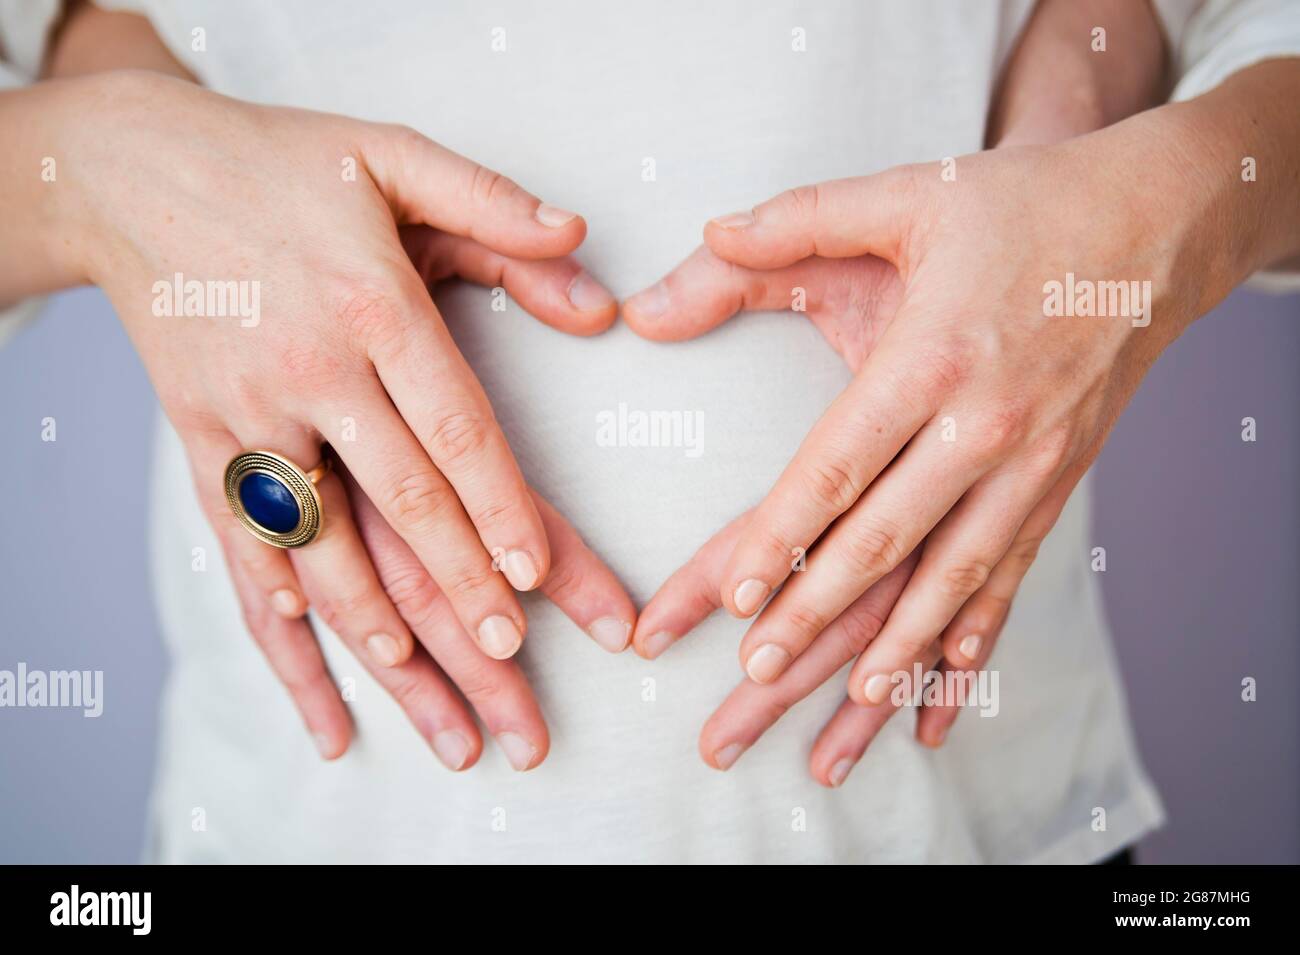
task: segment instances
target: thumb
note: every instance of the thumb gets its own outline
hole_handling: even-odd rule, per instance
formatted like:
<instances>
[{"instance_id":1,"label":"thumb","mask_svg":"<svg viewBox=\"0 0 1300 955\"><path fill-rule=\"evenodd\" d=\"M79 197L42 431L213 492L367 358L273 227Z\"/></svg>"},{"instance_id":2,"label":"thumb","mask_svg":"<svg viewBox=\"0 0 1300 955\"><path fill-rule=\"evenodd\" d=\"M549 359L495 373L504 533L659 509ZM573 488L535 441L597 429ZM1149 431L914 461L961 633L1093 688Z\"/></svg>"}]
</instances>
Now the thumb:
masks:
<instances>
[{"instance_id":1,"label":"thumb","mask_svg":"<svg viewBox=\"0 0 1300 955\"><path fill-rule=\"evenodd\" d=\"M762 270L739 267L721 259L707 246L701 246L657 283L626 300L621 311L626 322L638 335L654 341L678 341L698 337L744 311L784 311L806 314L850 365L854 360L853 347L867 337L864 330L882 309L893 311L898 282L894 268L881 260L869 257L850 259L808 258L786 267ZM857 302L858 310L847 307Z\"/></svg>"},{"instance_id":2,"label":"thumb","mask_svg":"<svg viewBox=\"0 0 1300 955\"><path fill-rule=\"evenodd\" d=\"M705 224L704 239L709 248L722 259L740 266L758 269L780 268L811 256L839 258L872 254L898 265L902 240L914 209L913 198L920 184L911 167L899 166L873 176L835 180L788 190L748 211L721 216Z\"/></svg>"},{"instance_id":3,"label":"thumb","mask_svg":"<svg viewBox=\"0 0 1300 955\"><path fill-rule=\"evenodd\" d=\"M408 127L367 123L362 148L363 158L370 176L392 208L399 225L421 224L474 240L497 252L517 258L548 258L568 254L579 246L586 235L586 223L579 215L542 202L508 178L443 147Z\"/></svg>"}]
</instances>

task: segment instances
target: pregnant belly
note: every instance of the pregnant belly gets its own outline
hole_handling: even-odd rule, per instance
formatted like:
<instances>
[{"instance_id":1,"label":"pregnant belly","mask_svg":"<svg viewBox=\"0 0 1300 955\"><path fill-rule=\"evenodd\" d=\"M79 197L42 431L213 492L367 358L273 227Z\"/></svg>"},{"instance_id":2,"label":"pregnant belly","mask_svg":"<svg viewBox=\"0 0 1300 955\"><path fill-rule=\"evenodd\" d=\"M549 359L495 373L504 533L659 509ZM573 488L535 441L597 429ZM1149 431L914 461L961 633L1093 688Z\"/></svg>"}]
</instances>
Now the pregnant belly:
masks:
<instances>
[{"instance_id":1,"label":"pregnant belly","mask_svg":"<svg viewBox=\"0 0 1300 955\"><path fill-rule=\"evenodd\" d=\"M668 345L645 342L621 324L595 339L573 338L541 325L512 303L507 313L492 313L484 290L457 287L438 297L455 337L485 388L529 482L565 514L593 548L618 572L639 602L649 597L661 581L729 520L761 500L812 425L849 379L844 365L807 321L792 314L747 314L695 341Z\"/></svg>"}]
</instances>

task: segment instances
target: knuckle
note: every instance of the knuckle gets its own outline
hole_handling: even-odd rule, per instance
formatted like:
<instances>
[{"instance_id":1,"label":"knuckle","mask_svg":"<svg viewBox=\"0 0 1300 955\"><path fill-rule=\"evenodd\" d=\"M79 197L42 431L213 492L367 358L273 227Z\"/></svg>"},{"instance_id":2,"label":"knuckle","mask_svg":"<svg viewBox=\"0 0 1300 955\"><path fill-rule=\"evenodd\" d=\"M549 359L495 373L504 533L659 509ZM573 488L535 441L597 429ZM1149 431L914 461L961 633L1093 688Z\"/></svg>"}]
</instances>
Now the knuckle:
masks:
<instances>
[{"instance_id":1,"label":"knuckle","mask_svg":"<svg viewBox=\"0 0 1300 955\"><path fill-rule=\"evenodd\" d=\"M324 667L318 655L299 653L287 653L280 656L277 673L282 684L295 696L313 689L325 674Z\"/></svg>"},{"instance_id":2,"label":"knuckle","mask_svg":"<svg viewBox=\"0 0 1300 955\"><path fill-rule=\"evenodd\" d=\"M331 593L316 603L316 608L321 618L331 630L340 635L348 631L350 622L358 619L369 601L371 595L364 589Z\"/></svg>"},{"instance_id":3,"label":"knuckle","mask_svg":"<svg viewBox=\"0 0 1300 955\"><path fill-rule=\"evenodd\" d=\"M820 188L816 185L804 185L787 190L783 195L782 202L796 218L815 221L820 203Z\"/></svg>"},{"instance_id":4,"label":"knuckle","mask_svg":"<svg viewBox=\"0 0 1300 955\"><path fill-rule=\"evenodd\" d=\"M857 500L861 493L858 470L849 458L840 454L833 454L811 462L804 472L807 488L815 502L836 514L840 514L849 509Z\"/></svg>"},{"instance_id":5,"label":"knuckle","mask_svg":"<svg viewBox=\"0 0 1300 955\"><path fill-rule=\"evenodd\" d=\"M225 387L227 406L234 414L245 420L257 420L271 416L271 406L261 379L257 374L247 370L240 369L231 372L225 379Z\"/></svg>"},{"instance_id":6,"label":"knuckle","mask_svg":"<svg viewBox=\"0 0 1300 955\"><path fill-rule=\"evenodd\" d=\"M399 705L408 713L413 712L420 706L421 699L424 694L424 685L420 679L400 668L392 668L385 673L384 681L386 690Z\"/></svg>"},{"instance_id":7,"label":"knuckle","mask_svg":"<svg viewBox=\"0 0 1300 955\"><path fill-rule=\"evenodd\" d=\"M400 338L402 309L400 301L391 291L384 287L386 283L352 280L335 297L328 311L340 325L343 336L367 349L381 349Z\"/></svg>"},{"instance_id":8,"label":"knuckle","mask_svg":"<svg viewBox=\"0 0 1300 955\"><path fill-rule=\"evenodd\" d=\"M393 482L386 493L388 509L397 528L418 531L424 531L441 517L448 507L450 491L443 481L432 472L425 471L402 475Z\"/></svg>"},{"instance_id":9,"label":"knuckle","mask_svg":"<svg viewBox=\"0 0 1300 955\"><path fill-rule=\"evenodd\" d=\"M829 622L824 614L812 607L802 604L796 604L786 610L783 615L786 623L794 632L813 639L826 628Z\"/></svg>"},{"instance_id":10,"label":"knuckle","mask_svg":"<svg viewBox=\"0 0 1300 955\"><path fill-rule=\"evenodd\" d=\"M1029 414L1023 406L1014 402L1004 402L991 413L983 423L981 430L983 434L983 443L989 448L1003 450L1016 446L1023 440L1029 423Z\"/></svg>"},{"instance_id":11,"label":"knuckle","mask_svg":"<svg viewBox=\"0 0 1300 955\"><path fill-rule=\"evenodd\" d=\"M454 675L454 682L463 695L472 703L477 705L493 699L501 694L503 688L502 683L494 669L485 662L475 661L457 669Z\"/></svg>"},{"instance_id":12,"label":"knuckle","mask_svg":"<svg viewBox=\"0 0 1300 955\"><path fill-rule=\"evenodd\" d=\"M940 586L944 595L953 598L964 599L975 593L987 580L991 572L991 567L987 562L975 559L960 559L948 564L942 571L939 578Z\"/></svg>"},{"instance_id":13,"label":"knuckle","mask_svg":"<svg viewBox=\"0 0 1300 955\"><path fill-rule=\"evenodd\" d=\"M385 592L399 614L412 628L418 628L429 620L441 592L434 581L421 566L409 566L384 577L383 583Z\"/></svg>"},{"instance_id":14,"label":"knuckle","mask_svg":"<svg viewBox=\"0 0 1300 955\"><path fill-rule=\"evenodd\" d=\"M565 561L552 564L544 584L544 591L550 599L561 604L574 597L581 591L583 584L583 576L575 564Z\"/></svg>"},{"instance_id":15,"label":"knuckle","mask_svg":"<svg viewBox=\"0 0 1300 955\"><path fill-rule=\"evenodd\" d=\"M465 599L480 592L485 588L491 586L496 579L496 572L489 567L482 569L471 569L459 571L447 585L447 593L453 599Z\"/></svg>"},{"instance_id":16,"label":"knuckle","mask_svg":"<svg viewBox=\"0 0 1300 955\"><path fill-rule=\"evenodd\" d=\"M1026 535L1013 542L1004 559L1010 561L1013 567L1023 575L1035 561L1044 540L1043 535Z\"/></svg>"},{"instance_id":17,"label":"knuckle","mask_svg":"<svg viewBox=\"0 0 1300 955\"><path fill-rule=\"evenodd\" d=\"M950 394L958 389L969 377L975 364L971 348L960 341L950 341L943 347L932 350L918 366L922 388L930 394L940 396Z\"/></svg>"},{"instance_id":18,"label":"knuckle","mask_svg":"<svg viewBox=\"0 0 1300 955\"><path fill-rule=\"evenodd\" d=\"M472 175L470 185L470 199L476 203L487 205L511 198L519 191L519 187L510 179L497 171L481 166L476 166Z\"/></svg>"},{"instance_id":19,"label":"knuckle","mask_svg":"<svg viewBox=\"0 0 1300 955\"><path fill-rule=\"evenodd\" d=\"M1059 428L1053 430L1039 441L1033 451L1030 466L1034 474L1041 477L1054 477L1066 466L1073 456L1074 441L1067 428Z\"/></svg>"},{"instance_id":20,"label":"knuckle","mask_svg":"<svg viewBox=\"0 0 1300 955\"><path fill-rule=\"evenodd\" d=\"M471 520L478 527L495 526L502 525L512 527L518 527L526 524L527 520L521 512L517 503L513 501L491 501L484 503L476 503L468 509Z\"/></svg>"},{"instance_id":21,"label":"knuckle","mask_svg":"<svg viewBox=\"0 0 1300 955\"><path fill-rule=\"evenodd\" d=\"M933 635L919 632L912 632L898 636L895 646L901 656L909 660L924 657L934 643L936 639Z\"/></svg>"},{"instance_id":22,"label":"knuckle","mask_svg":"<svg viewBox=\"0 0 1300 955\"><path fill-rule=\"evenodd\" d=\"M781 719L791 708L793 702L782 696L775 696L763 701L760 712L760 722L766 726L771 726Z\"/></svg>"},{"instance_id":23,"label":"knuckle","mask_svg":"<svg viewBox=\"0 0 1300 955\"><path fill-rule=\"evenodd\" d=\"M434 425L428 435L427 446L433 459L440 464L457 462L479 456L486 446L488 433L487 423L479 413L465 410L453 410L444 413Z\"/></svg>"},{"instance_id":24,"label":"knuckle","mask_svg":"<svg viewBox=\"0 0 1300 955\"><path fill-rule=\"evenodd\" d=\"M863 651L866 647L878 634L884 625L884 619L880 615L863 606L859 602L844 612L840 619L842 626L836 629L840 631L839 636L846 657L855 656Z\"/></svg>"},{"instance_id":25,"label":"knuckle","mask_svg":"<svg viewBox=\"0 0 1300 955\"><path fill-rule=\"evenodd\" d=\"M878 580L903 561L906 555L903 548L901 529L882 518L876 517L860 526L850 528L839 547L839 556L851 574L858 580Z\"/></svg>"}]
</instances>

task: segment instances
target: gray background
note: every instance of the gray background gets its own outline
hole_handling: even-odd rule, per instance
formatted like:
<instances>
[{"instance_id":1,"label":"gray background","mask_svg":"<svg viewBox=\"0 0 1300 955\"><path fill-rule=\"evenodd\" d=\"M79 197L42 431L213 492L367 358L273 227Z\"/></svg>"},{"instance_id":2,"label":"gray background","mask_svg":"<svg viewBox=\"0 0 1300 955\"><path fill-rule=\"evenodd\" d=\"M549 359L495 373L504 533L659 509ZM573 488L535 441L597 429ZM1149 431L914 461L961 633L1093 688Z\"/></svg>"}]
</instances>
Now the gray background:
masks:
<instances>
[{"instance_id":1,"label":"gray background","mask_svg":"<svg viewBox=\"0 0 1300 955\"><path fill-rule=\"evenodd\" d=\"M1238 292L1162 357L1117 428L1099 463L1095 541L1108 549L1105 595L1143 755L1167 805L1170 824L1139 847L1142 862L1300 862L1300 713L1294 688L1300 675L1298 490L1300 481L1300 300ZM0 709L0 862L132 862L142 848L161 683L165 666L149 593L145 522L154 398L142 368L103 297L91 289L56 296L43 318L0 351L0 668L104 669L108 707L98 720L62 709ZM1242 443L1240 421L1246 415L1258 419L1258 442ZM57 418L58 441L40 442L41 419ZM1241 680L1258 680L1258 702L1241 702Z\"/></svg>"}]
</instances>

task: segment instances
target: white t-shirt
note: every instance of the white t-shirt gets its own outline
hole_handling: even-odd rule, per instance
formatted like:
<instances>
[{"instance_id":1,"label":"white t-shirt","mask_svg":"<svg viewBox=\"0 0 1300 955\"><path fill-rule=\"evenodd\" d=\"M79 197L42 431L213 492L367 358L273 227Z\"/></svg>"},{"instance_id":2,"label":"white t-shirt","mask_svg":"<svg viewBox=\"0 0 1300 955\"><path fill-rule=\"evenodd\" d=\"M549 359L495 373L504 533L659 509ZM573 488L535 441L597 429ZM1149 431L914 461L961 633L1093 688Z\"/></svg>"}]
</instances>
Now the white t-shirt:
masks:
<instances>
[{"instance_id":1,"label":"white t-shirt","mask_svg":"<svg viewBox=\"0 0 1300 955\"><path fill-rule=\"evenodd\" d=\"M1137 760L1091 566L1087 485L1077 491L1027 577L990 665L1001 674L998 716L961 715L944 749L933 753L913 741L914 711L892 719L839 790L822 789L807 774L807 750L844 695L843 672L786 715L727 774L708 769L695 753L699 727L741 677L735 650L747 624L718 613L656 662L606 654L542 598L524 598L531 629L520 657L552 730L551 755L537 771L517 775L490 743L478 767L459 775L444 770L399 710L330 633L323 640L335 677L355 680L357 739L341 761L322 763L243 624L225 571L191 572L192 548L220 550L198 507L179 443L166 422L159 423L153 517L154 567L162 624L172 655L154 800L151 857L161 861L656 862L1092 862L1130 844L1161 821L1160 803ZM100 3L146 12L173 53L209 87L236 97L406 123L587 218L591 230L579 257L620 299L651 283L697 246L705 220L791 186L978 150L995 76L1031 5L1027 2L713 2L369 5L333 0ZM843 364L805 320L792 314L747 315L696 341L668 346L642 341L621 325L591 340L569 338L534 321L516 305L494 313L486 289L449 286L437 301L492 401L527 478L573 522L641 603L717 529L762 498L813 422L849 380ZM1279 2L1238 4L1275 25L1211 34L1214 65L1183 43L1183 70L1204 88L1262 56L1300 49L1300 39L1277 26ZM702 454L679 448L603 447L597 439L598 415L618 409L699 412ZM30 74L53 2L0 0L12 63ZM1218 8L1197 14L1204 23L1223 25ZM1183 17L1168 18L1172 36L1183 36ZM206 830L191 827L194 809L203 808ZM204 50L192 50L193 30L204 30Z\"/></svg>"}]
</instances>

